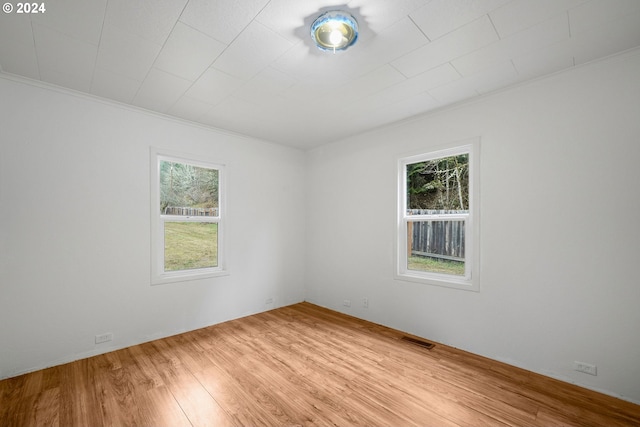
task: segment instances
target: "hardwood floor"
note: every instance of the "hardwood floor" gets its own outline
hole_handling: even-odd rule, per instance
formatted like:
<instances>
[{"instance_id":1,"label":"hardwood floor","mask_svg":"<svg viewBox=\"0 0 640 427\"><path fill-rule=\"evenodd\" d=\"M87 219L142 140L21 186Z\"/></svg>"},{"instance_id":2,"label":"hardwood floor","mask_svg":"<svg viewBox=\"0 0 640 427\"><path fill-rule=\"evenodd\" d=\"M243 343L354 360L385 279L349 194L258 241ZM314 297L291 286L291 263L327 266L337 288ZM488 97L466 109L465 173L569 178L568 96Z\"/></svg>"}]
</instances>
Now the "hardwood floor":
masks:
<instances>
[{"instance_id":1,"label":"hardwood floor","mask_svg":"<svg viewBox=\"0 0 640 427\"><path fill-rule=\"evenodd\" d=\"M438 344L431 351L401 339L402 333L306 303L291 306L5 380L0 382L0 426L296 426L300 425L353 426L640 426L640 406L593 392Z\"/></svg>"}]
</instances>

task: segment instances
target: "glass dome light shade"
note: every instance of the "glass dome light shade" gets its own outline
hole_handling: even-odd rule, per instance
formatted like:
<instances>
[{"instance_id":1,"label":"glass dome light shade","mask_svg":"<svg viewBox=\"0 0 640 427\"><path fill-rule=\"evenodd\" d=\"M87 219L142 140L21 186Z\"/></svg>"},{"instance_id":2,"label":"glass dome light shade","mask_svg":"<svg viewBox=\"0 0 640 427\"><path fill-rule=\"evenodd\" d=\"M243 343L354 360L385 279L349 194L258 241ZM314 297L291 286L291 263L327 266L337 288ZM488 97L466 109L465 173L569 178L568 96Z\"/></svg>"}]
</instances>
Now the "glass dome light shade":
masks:
<instances>
[{"instance_id":1,"label":"glass dome light shade","mask_svg":"<svg viewBox=\"0 0 640 427\"><path fill-rule=\"evenodd\" d=\"M311 27L311 35L314 42L319 49L326 51L338 51L345 50L356 42L358 35L358 24L354 17L344 12L336 11L330 11L319 16L314 22Z\"/></svg>"}]
</instances>

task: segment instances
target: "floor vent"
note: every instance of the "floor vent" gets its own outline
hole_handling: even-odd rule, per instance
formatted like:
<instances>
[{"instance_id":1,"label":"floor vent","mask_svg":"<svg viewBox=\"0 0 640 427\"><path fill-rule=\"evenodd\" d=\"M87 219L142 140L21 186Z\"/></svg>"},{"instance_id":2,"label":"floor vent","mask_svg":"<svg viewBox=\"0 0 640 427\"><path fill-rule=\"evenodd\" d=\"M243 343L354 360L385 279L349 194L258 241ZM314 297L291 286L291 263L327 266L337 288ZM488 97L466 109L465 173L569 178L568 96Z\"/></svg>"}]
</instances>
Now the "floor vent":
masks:
<instances>
[{"instance_id":1,"label":"floor vent","mask_svg":"<svg viewBox=\"0 0 640 427\"><path fill-rule=\"evenodd\" d=\"M406 336L404 336L400 339L422 347L428 349L432 349L435 345L435 344L422 340Z\"/></svg>"}]
</instances>

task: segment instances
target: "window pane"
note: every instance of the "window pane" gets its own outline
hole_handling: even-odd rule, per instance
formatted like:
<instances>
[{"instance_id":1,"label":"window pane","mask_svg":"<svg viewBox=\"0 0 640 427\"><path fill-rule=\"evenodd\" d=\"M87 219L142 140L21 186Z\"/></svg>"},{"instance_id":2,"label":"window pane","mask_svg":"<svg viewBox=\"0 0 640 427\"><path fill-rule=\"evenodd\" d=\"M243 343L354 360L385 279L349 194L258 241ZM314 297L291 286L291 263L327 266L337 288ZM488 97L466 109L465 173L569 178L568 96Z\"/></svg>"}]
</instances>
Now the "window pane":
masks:
<instances>
[{"instance_id":1,"label":"window pane","mask_svg":"<svg viewBox=\"0 0 640 427\"><path fill-rule=\"evenodd\" d=\"M164 271L174 271L194 269L214 267L218 266L218 223L190 222L164 222L164 229L165 245L164 252L165 264Z\"/></svg>"},{"instance_id":2,"label":"window pane","mask_svg":"<svg viewBox=\"0 0 640 427\"><path fill-rule=\"evenodd\" d=\"M409 215L416 214L424 214L427 212L417 212L413 210L443 210L445 214L469 210L469 153L455 155L406 165L407 210Z\"/></svg>"},{"instance_id":3,"label":"window pane","mask_svg":"<svg viewBox=\"0 0 640 427\"><path fill-rule=\"evenodd\" d=\"M218 192L219 174L217 169L204 168L182 163L166 161L160 161L160 213L164 215L205 216L219 216Z\"/></svg>"},{"instance_id":4,"label":"window pane","mask_svg":"<svg viewBox=\"0 0 640 427\"><path fill-rule=\"evenodd\" d=\"M435 220L433 221L407 221L407 250L408 270L420 271L465 276L465 220Z\"/></svg>"}]
</instances>

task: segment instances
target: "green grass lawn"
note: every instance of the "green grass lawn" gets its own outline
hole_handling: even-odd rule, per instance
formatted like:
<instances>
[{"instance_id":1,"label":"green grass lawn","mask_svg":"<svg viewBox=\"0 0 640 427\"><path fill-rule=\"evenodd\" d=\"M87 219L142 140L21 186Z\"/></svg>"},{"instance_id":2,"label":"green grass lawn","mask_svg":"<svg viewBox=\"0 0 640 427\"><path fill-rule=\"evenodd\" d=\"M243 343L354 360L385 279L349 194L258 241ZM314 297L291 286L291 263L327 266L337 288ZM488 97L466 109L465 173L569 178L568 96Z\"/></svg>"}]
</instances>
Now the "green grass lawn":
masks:
<instances>
[{"instance_id":1,"label":"green grass lawn","mask_svg":"<svg viewBox=\"0 0 640 427\"><path fill-rule=\"evenodd\" d=\"M165 271L173 271L214 267L218 266L218 225L214 223L182 222L165 222Z\"/></svg>"},{"instance_id":2,"label":"green grass lawn","mask_svg":"<svg viewBox=\"0 0 640 427\"><path fill-rule=\"evenodd\" d=\"M437 273L447 274L463 276L465 273L465 267L464 262L456 261L433 259L435 258L413 256L408 259L408 269L412 270Z\"/></svg>"},{"instance_id":3,"label":"green grass lawn","mask_svg":"<svg viewBox=\"0 0 640 427\"><path fill-rule=\"evenodd\" d=\"M214 267L218 266L218 228L216 223L178 222L165 222L165 271L174 271ZM433 258L413 256L408 259L408 269L413 270L463 276L465 271L464 262L445 260L438 260Z\"/></svg>"}]
</instances>

